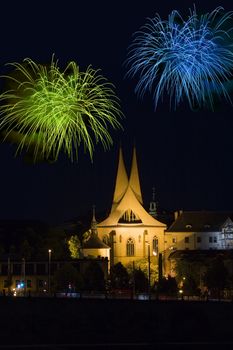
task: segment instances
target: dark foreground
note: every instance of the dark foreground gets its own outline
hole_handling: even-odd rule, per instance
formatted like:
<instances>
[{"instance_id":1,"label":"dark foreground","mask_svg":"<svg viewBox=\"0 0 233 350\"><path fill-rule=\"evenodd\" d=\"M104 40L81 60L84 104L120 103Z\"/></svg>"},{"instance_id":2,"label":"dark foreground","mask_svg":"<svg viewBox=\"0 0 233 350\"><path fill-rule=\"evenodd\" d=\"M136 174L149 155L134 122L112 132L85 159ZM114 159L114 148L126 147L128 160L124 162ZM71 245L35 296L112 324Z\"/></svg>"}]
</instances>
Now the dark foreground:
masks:
<instances>
[{"instance_id":1,"label":"dark foreground","mask_svg":"<svg viewBox=\"0 0 233 350\"><path fill-rule=\"evenodd\" d=\"M182 349L233 348L233 303L226 302L158 301L114 300L87 300L44 298L13 298L1 297L0 302L0 348L57 349L81 348L88 349L147 349L151 348L164 349Z\"/></svg>"}]
</instances>

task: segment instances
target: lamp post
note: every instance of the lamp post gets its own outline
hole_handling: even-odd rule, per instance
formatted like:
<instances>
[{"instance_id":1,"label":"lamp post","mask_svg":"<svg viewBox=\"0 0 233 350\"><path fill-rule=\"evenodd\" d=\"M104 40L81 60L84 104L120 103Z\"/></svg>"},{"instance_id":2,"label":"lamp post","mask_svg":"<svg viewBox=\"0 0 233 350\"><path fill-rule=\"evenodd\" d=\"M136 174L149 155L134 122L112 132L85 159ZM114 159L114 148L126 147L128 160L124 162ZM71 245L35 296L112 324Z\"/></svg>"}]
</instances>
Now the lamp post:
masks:
<instances>
[{"instance_id":1,"label":"lamp post","mask_svg":"<svg viewBox=\"0 0 233 350\"><path fill-rule=\"evenodd\" d=\"M23 294L25 298L26 295L26 269L25 262L25 258L22 258L22 267L23 283Z\"/></svg>"},{"instance_id":2,"label":"lamp post","mask_svg":"<svg viewBox=\"0 0 233 350\"><path fill-rule=\"evenodd\" d=\"M51 286L51 254L52 250L50 248L48 251L48 293L50 296Z\"/></svg>"},{"instance_id":3,"label":"lamp post","mask_svg":"<svg viewBox=\"0 0 233 350\"><path fill-rule=\"evenodd\" d=\"M151 298L151 289L150 284L151 276L151 272L150 263L151 265L150 256L150 244L148 243L147 242L148 246L148 291L149 301Z\"/></svg>"}]
</instances>

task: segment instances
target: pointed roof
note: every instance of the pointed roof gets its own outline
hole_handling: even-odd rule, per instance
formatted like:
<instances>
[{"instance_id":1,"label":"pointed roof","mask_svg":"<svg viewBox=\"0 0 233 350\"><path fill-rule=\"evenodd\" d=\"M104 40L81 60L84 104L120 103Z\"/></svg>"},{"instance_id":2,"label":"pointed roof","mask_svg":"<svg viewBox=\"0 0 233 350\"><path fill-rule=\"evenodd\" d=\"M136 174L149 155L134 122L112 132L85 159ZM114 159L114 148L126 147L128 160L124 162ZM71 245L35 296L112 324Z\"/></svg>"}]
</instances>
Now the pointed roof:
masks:
<instances>
[{"instance_id":1,"label":"pointed roof","mask_svg":"<svg viewBox=\"0 0 233 350\"><path fill-rule=\"evenodd\" d=\"M97 225L97 227L112 227L118 225L136 225L145 226L162 227L167 228L166 224L160 222L154 218L143 208L142 203L142 197L138 169L137 164L136 149L134 146L133 153L132 164L131 168L130 179L128 179L123 159L122 150L120 147L118 169L115 189L112 207L109 217ZM124 217L125 213L132 213L134 217L131 221L126 221L121 218Z\"/></svg>"},{"instance_id":2,"label":"pointed roof","mask_svg":"<svg viewBox=\"0 0 233 350\"><path fill-rule=\"evenodd\" d=\"M162 227L166 228L166 225L160 222L154 218L146 211L138 200L135 194L131 188L129 185L125 194L120 202L116 207L114 211L110 213L110 216L96 226L101 227L121 225L123 225L118 222L126 210L130 209L140 218L141 222L140 224L131 222L130 225L134 224L135 225L151 226Z\"/></svg>"},{"instance_id":3,"label":"pointed roof","mask_svg":"<svg viewBox=\"0 0 233 350\"><path fill-rule=\"evenodd\" d=\"M129 184L131 187L140 203L143 204L142 196L141 191L140 183L139 179L139 175L137 163L136 150L135 145L133 151L133 155L131 169Z\"/></svg>"},{"instance_id":4,"label":"pointed roof","mask_svg":"<svg viewBox=\"0 0 233 350\"><path fill-rule=\"evenodd\" d=\"M95 236L91 235L91 236L88 240L83 243L83 249L110 249L110 247L103 242L101 240L98 236Z\"/></svg>"},{"instance_id":5,"label":"pointed roof","mask_svg":"<svg viewBox=\"0 0 233 350\"><path fill-rule=\"evenodd\" d=\"M97 222L95 216L95 207L93 204L93 215L91 225L91 233L89 239L83 243L83 249L110 249L110 247L103 242L101 240L98 236L97 226Z\"/></svg>"},{"instance_id":6,"label":"pointed roof","mask_svg":"<svg viewBox=\"0 0 233 350\"><path fill-rule=\"evenodd\" d=\"M120 146L119 153L119 158L117 174L115 188L112 206L111 212L112 211L114 210L116 206L122 198L126 191L128 184L128 178L124 162L123 158L122 149Z\"/></svg>"}]
</instances>

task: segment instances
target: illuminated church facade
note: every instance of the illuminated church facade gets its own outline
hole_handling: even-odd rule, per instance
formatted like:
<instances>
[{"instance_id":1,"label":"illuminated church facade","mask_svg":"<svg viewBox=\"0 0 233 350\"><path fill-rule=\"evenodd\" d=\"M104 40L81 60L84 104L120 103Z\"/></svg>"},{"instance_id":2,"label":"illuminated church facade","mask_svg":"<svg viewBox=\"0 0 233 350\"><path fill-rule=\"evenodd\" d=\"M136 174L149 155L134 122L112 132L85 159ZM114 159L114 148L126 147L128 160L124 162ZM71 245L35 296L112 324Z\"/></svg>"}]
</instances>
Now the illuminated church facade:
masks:
<instances>
[{"instance_id":1,"label":"illuminated church facade","mask_svg":"<svg viewBox=\"0 0 233 350\"><path fill-rule=\"evenodd\" d=\"M160 252L164 251L164 237L167 226L148 213L144 208L140 184L136 153L136 150L134 146L130 175L127 175L121 147L119 151L119 160L112 205L109 216L104 220L97 224L98 236L102 241L110 246L110 266L120 262L124 265L147 258L149 256L158 256Z\"/></svg>"},{"instance_id":2,"label":"illuminated church facade","mask_svg":"<svg viewBox=\"0 0 233 350\"><path fill-rule=\"evenodd\" d=\"M98 257L107 258L110 263L109 267L119 262L126 266L133 262L140 265L140 261L146 259L159 268L159 259L163 275L170 275L175 276L174 267L176 260L180 258L180 254L196 254L200 251L208 253L210 251L228 251L233 249L233 212L212 212L202 211L188 212L178 211L174 213L174 218L172 224L168 226L157 219L157 210L154 195L148 211L144 209L138 170L136 151L134 146L131 169L128 177L123 157L122 149L119 150L119 159L112 204L110 212L107 218L97 224L94 214L93 217L91 231L91 237L85 244L83 248L84 257Z\"/></svg>"}]
</instances>

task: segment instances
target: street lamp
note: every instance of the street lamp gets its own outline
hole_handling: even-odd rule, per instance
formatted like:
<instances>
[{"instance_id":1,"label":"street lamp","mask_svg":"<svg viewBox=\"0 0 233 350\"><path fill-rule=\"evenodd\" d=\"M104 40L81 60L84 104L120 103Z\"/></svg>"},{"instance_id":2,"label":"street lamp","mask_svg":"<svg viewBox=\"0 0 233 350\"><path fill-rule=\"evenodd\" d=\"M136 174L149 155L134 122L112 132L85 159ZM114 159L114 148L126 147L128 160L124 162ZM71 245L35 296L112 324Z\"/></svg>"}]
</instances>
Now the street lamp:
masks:
<instances>
[{"instance_id":1,"label":"street lamp","mask_svg":"<svg viewBox=\"0 0 233 350\"><path fill-rule=\"evenodd\" d=\"M150 255L150 245L151 244L147 243L148 249L148 291L149 301L151 298L151 289L150 285L151 275L151 271L150 264L151 266Z\"/></svg>"},{"instance_id":2,"label":"street lamp","mask_svg":"<svg viewBox=\"0 0 233 350\"><path fill-rule=\"evenodd\" d=\"M52 250L50 248L48 251L48 293L50 296L51 284L51 254Z\"/></svg>"}]
</instances>

